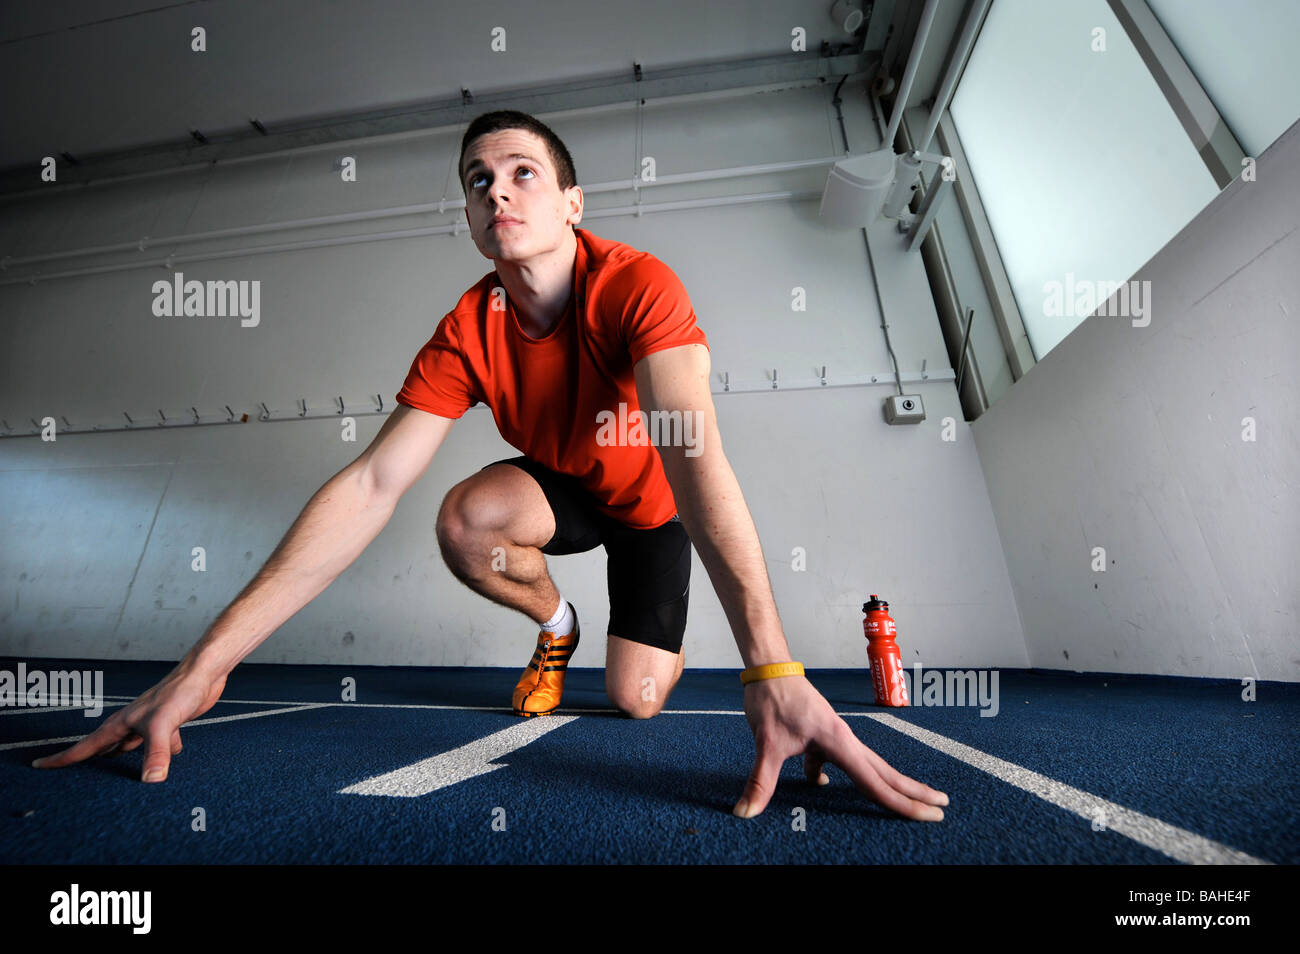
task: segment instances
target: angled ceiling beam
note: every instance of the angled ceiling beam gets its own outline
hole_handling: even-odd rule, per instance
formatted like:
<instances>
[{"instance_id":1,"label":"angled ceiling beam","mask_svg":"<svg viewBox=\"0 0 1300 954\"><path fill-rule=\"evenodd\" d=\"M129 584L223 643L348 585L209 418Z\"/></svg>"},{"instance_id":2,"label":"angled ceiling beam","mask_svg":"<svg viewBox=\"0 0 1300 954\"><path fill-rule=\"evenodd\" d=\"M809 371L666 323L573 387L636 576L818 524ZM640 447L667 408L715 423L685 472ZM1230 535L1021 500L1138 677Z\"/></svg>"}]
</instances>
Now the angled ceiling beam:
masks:
<instances>
[{"instance_id":1,"label":"angled ceiling beam","mask_svg":"<svg viewBox=\"0 0 1300 954\"><path fill-rule=\"evenodd\" d=\"M459 96L379 110L267 124L252 120L249 129L227 134L194 134L182 140L112 152L68 157L59 163L59 183L40 188L38 156L28 165L0 170L0 195L45 194L64 185L80 186L103 180L161 173L203 164L242 159L303 148L458 125L470 116L493 109L515 109L538 115L630 102L757 87L833 80L875 69L879 52L848 53L831 56L824 50L823 55L794 53L657 70L634 69L621 74L480 95L465 91ZM52 145L51 155L65 155Z\"/></svg>"}]
</instances>

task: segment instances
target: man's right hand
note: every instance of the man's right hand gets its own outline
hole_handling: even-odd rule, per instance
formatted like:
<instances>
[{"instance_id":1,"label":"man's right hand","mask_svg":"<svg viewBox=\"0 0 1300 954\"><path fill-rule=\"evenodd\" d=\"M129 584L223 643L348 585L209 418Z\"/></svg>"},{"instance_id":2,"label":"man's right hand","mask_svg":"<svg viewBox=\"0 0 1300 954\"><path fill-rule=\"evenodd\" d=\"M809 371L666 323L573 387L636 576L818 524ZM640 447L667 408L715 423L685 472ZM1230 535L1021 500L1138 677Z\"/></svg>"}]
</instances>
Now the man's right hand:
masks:
<instances>
[{"instance_id":1,"label":"man's right hand","mask_svg":"<svg viewBox=\"0 0 1300 954\"><path fill-rule=\"evenodd\" d=\"M93 732L70 747L54 755L35 760L32 765L38 768L56 768L82 761L96 755L112 755L132 750L148 742L142 778L146 782L160 782L166 779L171 758L182 750L179 727L201 716L217 702L226 684L226 676L213 677L188 668L182 663L155 686L124 708L111 715Z\"/></svg>"}]
</instances>

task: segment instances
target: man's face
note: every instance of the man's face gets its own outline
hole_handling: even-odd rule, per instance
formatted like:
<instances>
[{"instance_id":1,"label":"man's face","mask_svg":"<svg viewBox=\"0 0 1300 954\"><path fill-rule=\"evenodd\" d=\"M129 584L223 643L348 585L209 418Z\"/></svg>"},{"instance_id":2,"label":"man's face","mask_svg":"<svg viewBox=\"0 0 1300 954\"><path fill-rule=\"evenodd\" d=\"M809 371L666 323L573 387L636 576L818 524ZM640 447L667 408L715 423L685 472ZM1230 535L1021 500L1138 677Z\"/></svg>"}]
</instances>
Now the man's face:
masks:
<instances>
[{"instance_id":1,"label":"man's face","mask_svg":"<svg viewBox=\"0 0 1300 954\"><path fill-rule=\"evenodd\" d=\"M525 129L508 129L481 136L472 142L464 155L464 188L466 196L466 216L476 245L485 258L522 263L560 247L570 226L581 220L582 194L578 186L562 192L544 140ZM508 221L498 221L497 216L506 217Z\"/></svg>"}]
</instances>

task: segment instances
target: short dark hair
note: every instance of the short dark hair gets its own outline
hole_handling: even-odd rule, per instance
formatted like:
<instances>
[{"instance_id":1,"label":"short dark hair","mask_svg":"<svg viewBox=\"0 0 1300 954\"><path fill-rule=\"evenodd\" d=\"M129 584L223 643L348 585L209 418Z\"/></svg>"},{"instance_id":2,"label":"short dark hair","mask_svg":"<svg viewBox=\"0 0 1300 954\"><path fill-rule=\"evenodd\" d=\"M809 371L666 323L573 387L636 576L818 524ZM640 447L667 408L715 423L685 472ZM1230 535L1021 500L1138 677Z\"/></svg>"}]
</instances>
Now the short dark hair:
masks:
<instances>
[{"instance_id":1,"label":"short dark hair","mask_svg":"<svg viewBox=\"0 0 1300 954\"><path fill-rule=\"evenodd\" d=\"M498 110L479 115L471 122L463 136L458 169L461 186L464 191L464 159L467 148L476 139L488 134L509 129L524 129L540 137L546 144L553 165L556 171L559 188L563 191L576 186L576 175L572 159L564 143L549 127L529 114L512 110Z\"/></svg>"}]
</instances>

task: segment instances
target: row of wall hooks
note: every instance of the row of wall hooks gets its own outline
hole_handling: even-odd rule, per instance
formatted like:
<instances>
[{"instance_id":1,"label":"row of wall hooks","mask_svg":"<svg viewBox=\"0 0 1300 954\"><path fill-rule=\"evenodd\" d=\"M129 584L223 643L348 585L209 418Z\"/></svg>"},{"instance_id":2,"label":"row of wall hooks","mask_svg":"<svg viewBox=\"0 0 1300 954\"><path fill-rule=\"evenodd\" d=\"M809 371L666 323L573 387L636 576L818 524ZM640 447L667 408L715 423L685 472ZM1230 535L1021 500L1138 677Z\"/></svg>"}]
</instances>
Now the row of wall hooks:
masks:
<instances>
[{"instance_id":1,"label":"row of wall hooks","mask_svg":"<svg viewBox=\"0 0 1300 954\"><path fill-rule=\"evenodd\" d=\"M66 415L59 415L56 433L84 433L154 429L168 427L208 426L245 423L251 418L249 414L235 411L230 405L223 405L224 413L202 414L192 405L188 414L168 416L163 409L157 409L157 417L134 417L127 411L121 411L124 422L73 424ZM365 404L350 406L338 395L328 409L310 410L305 399L298 399L294 412L279 412L269 409L265 402L258 402L256 417L259 422L328 417L380 415L390 411L381 394L376 394ZM22 437L42 434L53 417L43 419L29 418L31 428L16 427L6 419L0 417L0 437Z\"/></svg>"},{"instance_id":2,"label":"row of wall hooks","mask_svg":"<svg viewBox=\"0 0 1300 954\"><path fill-rule=\"evenodd\" d=\"M726 370L714 375L720 387L711 393L753 393L843 387L893 386L896 382L919 383L955 380L955 374L950 368L940 372L927 372L924 360L920 372L862 374L829 377L826 366L813 367L811 377L800 379L780 379L776 368L765 371L762 381L738 381ZM228 404L223 406L224 413L202 414L194 405L188 409L189 413L170 416L162 409L157 409L157 417L136 417L126 411L120 412L126 423L116 421L73 425L66 415L59 415L56 433L83 433L153 429L165 427L191 427L246 423L250 418L249 414L236 411ZM366 403L349 405L342 396L336 396L329 406L312 409L305 398L298 398L292 411L271 410L265 402L258 402L254 415L259 422L336 417L382 415L392 411L381 394L373 394ZM12 424L6 419L0 417L0 437L23 437L41 434L54 417L28 418L31 428Z\"/></svg>"}]
</instances>

